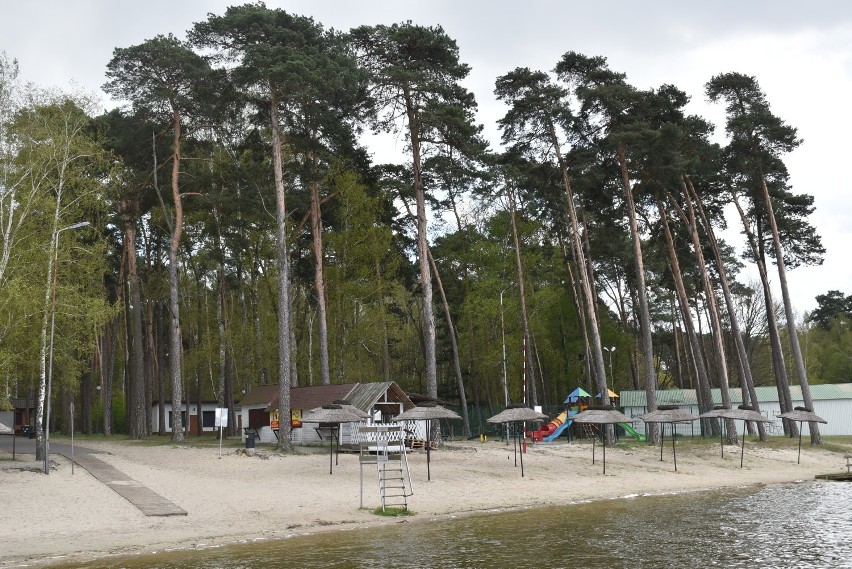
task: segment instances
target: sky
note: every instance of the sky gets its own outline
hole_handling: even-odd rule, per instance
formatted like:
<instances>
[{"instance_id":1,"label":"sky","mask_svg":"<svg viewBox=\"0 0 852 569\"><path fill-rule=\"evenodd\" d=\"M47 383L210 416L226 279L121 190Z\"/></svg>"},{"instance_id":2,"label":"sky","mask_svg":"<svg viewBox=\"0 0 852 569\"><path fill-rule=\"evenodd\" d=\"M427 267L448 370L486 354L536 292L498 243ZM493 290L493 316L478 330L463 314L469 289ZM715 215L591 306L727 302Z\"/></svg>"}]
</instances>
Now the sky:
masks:
<instances>
[{"instance_id":1,"label":"sky","mask_svg":"<svg viewBox=\"0 0 852 569\"><path fill-rule=\"evenodd\" d=\"M718 141L724 141L724 109L706 102L703 85L716 74L733 71L755 76L777 116L796 128L804 144L786 157L794 192L814 195L816 210L810 220L822 237L826 252L822 266L798 268L787 273L790 291L799 318L816 307L815 296L833 289L852 295L852 264L847 256L852 245L852 198L849 174L839 167L852 161L847 138L852 129L849 101L852 94L852 3L844 1L742 0L716 0L712 2L611 0L606 2L562 0L476 0L266 0L266 6L312 17L328 28L346 31L358 25L389 24L410 20L418 25L440 25L459 45L460 59L472 68L464 86L474 93L479 107L477 118L493 147L500 147L496 122L507 109L493 97L494 79L520 66L549 72L566 51L605 56L612 70L625 72L630 83L641 89L673 83L692 97L687 109L716 123ZM47 87L83 89L100 95L105 109L115 106L99 89L114 48L135 45L162 33L182 37L193 24L242 1L209 0L0 0L0 50L19 61L22 79ZM369 145L377 162L398 161L403 140L383 139ZM731 244L742 250L738 219L729 215L730 230L722 234ZM747 268L740 280L757 280L756 270Z\"/></svg>"}]
</instances>

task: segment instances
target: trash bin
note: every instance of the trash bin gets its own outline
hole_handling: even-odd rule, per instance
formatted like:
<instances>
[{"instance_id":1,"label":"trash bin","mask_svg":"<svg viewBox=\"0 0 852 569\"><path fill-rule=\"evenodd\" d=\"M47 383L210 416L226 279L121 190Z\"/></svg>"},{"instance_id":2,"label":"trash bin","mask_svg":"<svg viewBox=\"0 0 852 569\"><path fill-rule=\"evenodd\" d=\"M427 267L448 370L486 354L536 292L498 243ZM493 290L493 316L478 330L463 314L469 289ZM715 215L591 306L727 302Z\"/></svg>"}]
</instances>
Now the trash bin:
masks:
<instances>
[{"instance_id":1,"label":"trash bin","mask_svg":"<svg viewBox=\"0 0 852 569\"><path fill-rule=\"evenodd\" d=\"M245 448L248 449L254 449L255 447L255 434L253 433L248 433L246 434L245 443Z\"/></svg>"}]
</instances>

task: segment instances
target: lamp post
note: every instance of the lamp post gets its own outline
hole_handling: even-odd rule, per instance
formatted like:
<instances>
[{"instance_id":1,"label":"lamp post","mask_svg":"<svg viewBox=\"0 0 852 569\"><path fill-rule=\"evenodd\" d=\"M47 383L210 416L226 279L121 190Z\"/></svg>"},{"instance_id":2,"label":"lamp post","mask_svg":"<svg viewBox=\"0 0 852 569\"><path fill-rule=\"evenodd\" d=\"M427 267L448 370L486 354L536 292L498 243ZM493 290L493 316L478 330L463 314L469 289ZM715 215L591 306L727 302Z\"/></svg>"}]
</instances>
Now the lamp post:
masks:
<instances>
[{"instance_id":1,"label":"lamp post","mask_svg":"<svg viewBox=\"0 0 852 569\"><path fill-rule=\"evenodd\" d=\"M102 407L101 392L101 386L99 383L96 387L98 407L97 406L96 410L95 433L97 434L99 430L100 412Z\"/></svg>"},{"instance_id":2,"label":"lamp post","mask_svg":"<svg viewBox=\"0 0 852 569\"><path fill-rule=\"evenodd\" d=\"M613 381L614 380L613 376L612 367L612 355L616 350L616 346L611 346L613 347L603 347L603 351L604 350L608 352L609 366L610 376L610 380Z\"/></svg>"},{"instance_id":3,"label":"lamp post","mask_svg":"<svg viewBox=\"0 0 852 569\"><path fill-rule=\"evenodd\" d=\"M510 287L508 287L500 291L500 307L501 325L502 347L502 365L503 379L504 401L505 407L508 407L507 369L506 349L503 302L503 294Z\"/></svg>"},{"instance_id":4,"label":"lamp post","mask_svg":"<svg viewBox=\"0 0 852 569\"><path fill-rule=\"evenodd\" d=\"M54 336L55 324L55 299L57 279L58 263L58 253L59 237L62 231L81 228L89 225L89 221L83 221L59 229L56 233L54 248L54 265L51 296L51 322L49 352L47 374L47 387L46 414L44 424L44 473L49 475L49 431L51 412L51 399L52 381Z\"/></svg>"}]
</instances>

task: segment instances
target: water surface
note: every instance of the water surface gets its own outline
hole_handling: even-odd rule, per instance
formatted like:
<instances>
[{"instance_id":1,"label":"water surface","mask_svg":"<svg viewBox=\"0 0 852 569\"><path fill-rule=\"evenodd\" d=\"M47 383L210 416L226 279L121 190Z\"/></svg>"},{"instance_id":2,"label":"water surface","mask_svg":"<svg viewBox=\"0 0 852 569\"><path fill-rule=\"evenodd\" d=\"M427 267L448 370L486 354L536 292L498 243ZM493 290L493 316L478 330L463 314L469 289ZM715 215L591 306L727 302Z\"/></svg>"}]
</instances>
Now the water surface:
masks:
<instances>
[{"instance_id":1,"label":"water surface","mask_svg":"<svg viewBox=\"0 0 852 569\"><path fill-rule=\"evenodd\" d=\"M143 557L103 559L85 566L92 568L248 569L319 568L339 569L504 568L689 568L694 567L757 568L784 567L809 568L852 568L852 483L811 482L779 486L692 493L668 496L628 498L557 507L433 520L414 518L378 527L332 532L202 550L182 551Z\"/></svg>"}]
</instances>

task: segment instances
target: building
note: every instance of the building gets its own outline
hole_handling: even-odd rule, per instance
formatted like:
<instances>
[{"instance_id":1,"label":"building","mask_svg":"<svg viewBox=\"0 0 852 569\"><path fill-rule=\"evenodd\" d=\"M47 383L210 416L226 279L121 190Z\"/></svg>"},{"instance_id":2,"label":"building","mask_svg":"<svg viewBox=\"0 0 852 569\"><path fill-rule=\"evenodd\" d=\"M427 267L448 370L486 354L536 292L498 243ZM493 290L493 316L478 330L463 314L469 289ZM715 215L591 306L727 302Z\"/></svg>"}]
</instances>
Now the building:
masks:
<instances>
[{"instance_id":1,"label":"building","mask_svg":"<svg viewBox=\"0 0 852 569\"><path fill-rule=\"evenodd\" d=\"M30 432L35 432L35 407L37 403L34 399L14 398L10 398L9 402L12 410L4 411L0 410L0 422L13 430L17 434L27 434Z\"/></svg>"},{"instance_id":2,"label":"building","mask_svg":"<svg viewBox=\"0 0 852 569\"><path fill-rule=\"evenodd\" d=\"M384 421L407 409L413 408L414 404L402 389L394 382L376 382L296 387L290 389L292 438L293 444L302 445L324 441L320 425L301 422L302 412L343 400L369 414L374 422ZM238 428L256 433L259 442L277 443L279 395L279 384L268 384L255 387L240 401L237 414ZM341 446L356 443L355 424L341 424L338 434Z\"/></svg>"},{"instance_id":3,"label":"building","mask_svg":"<svg viewBox=\"0 0 852 569\"><path fill-rule=\"evenodd\" d=\"M181 410L181 417L184 427L189 426L189 434L196 435L206 433L214 433L218 430L215 426L215 411L218 406L217 401L206 401L201 401L201 411L199 420L198 402L188 402L183 404ZM172 432L172 404L170 400L163 403L165 418L165 431L159 433L159 402L155 401L152 405L151 428L152 433L167 434ZM187 424L187 409L189 413L189 421ZM199 432L199 424L201 429Z\"/></svg>"},{"instance_id":4,"label":"building","mask_svg":"<svg viewBox=\"0 0 852 569\"><path fill-rule=\"evenodd\" d=\"M852 383L848 384L823 384L810 386L811 396L816 414L829 422L819 426L821 435L852 435ZM771 434L783 434L781 420L776 416L781 413L777 388L773 386L755 387L761 413L773 422L767 424L767 431ZM645 433L645 424L637 417L647 412L645 390L628 390L620 392L620 406L625 414L635 418L633 427L641 433ZM695 390L657 390L657 405L675 405L694 414L699 414L696 394ZM700 427L697 422L692 424L676 424L678 434L688 436L700 436ZM790 386L794 407L804 405L800 386ZM729 392L733 408L743 403L742 394L740 388L731 388ZM711 389L714 406L722 404L720 389Z\"/></svg>"}]
</instances>

